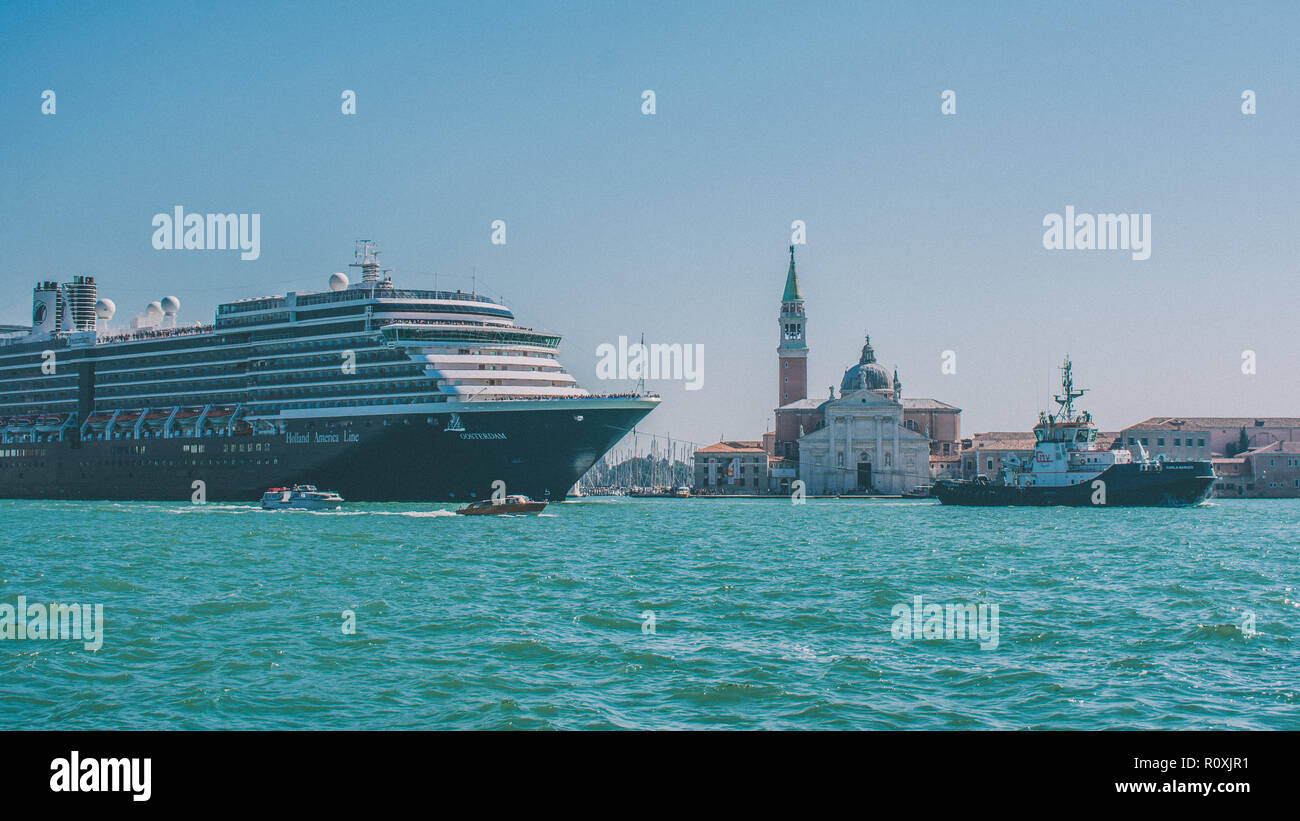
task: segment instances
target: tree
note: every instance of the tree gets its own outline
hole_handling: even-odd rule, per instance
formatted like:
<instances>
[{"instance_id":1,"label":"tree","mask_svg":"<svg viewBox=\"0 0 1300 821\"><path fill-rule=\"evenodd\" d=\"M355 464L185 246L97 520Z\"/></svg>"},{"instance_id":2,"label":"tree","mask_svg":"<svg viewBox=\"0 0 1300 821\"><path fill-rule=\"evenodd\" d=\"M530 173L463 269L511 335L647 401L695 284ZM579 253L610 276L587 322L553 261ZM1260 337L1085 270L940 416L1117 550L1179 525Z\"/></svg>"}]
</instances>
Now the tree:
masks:
<instances>
[{"instance_id":1,"label":"tree","mask_svg":"<svg viewBox=\"0 0 1300 821\"><path fill-rule=\"evenodd\" d=\"M1242 426L1236 443L1228 443L1225 447L1225 455L1231 457L1249 450L1251 447L1250 441L1245 426Z\"/></svg>"}]
</instances>

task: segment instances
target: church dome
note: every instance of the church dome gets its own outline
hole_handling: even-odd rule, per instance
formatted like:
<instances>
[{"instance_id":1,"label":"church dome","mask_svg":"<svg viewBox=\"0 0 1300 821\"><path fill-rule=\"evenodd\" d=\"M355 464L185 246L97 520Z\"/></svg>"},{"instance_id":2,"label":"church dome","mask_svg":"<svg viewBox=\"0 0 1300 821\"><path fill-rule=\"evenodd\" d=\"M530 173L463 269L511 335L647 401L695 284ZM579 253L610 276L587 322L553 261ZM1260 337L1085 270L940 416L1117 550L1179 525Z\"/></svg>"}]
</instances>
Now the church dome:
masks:
<instances>
[{"instance_id":1,"label":"church dome","mask_svg":"<svg viewBox=\"0 0 1300 821\"><path fill-rule=\"evenodd\" d=\"M874 390L893 389L893 384L888 370L877 362L869 337L867 335L859 363L847 369L842 380L840 389L841 397L849 392L864 389Z\"/></svg>"}]
</instances>

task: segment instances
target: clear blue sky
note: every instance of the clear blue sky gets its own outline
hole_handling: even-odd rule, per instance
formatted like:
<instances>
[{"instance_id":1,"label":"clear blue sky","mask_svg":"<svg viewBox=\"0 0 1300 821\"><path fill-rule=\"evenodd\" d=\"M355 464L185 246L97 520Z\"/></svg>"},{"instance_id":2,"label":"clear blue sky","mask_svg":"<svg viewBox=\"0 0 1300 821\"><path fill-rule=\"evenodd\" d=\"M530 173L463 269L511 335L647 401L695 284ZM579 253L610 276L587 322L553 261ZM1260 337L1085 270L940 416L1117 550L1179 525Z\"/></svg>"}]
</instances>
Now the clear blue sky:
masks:
<instances>
[{"instance_id":1,"label":"clear blue sky","mask_svg":"<svg viewBox=\"0 0 1300 821\"><path fill-rule=\"evenodd\" d=\"M182 321L208 320L220 300L317 288L350 261L354 238L375 238L400 285L467 284L474 269L485 291L505 296L523 324L564 333L563 361L593 391L629 387L595 381L596 347L621 335L705 346L704 390L659 383L665 401L644 428L702 442L760 436L775 404L777 320L792 219L808 223L808 244L797 253L810 319L810 393L819 399L855 360L867 329L884 364L899 367L907 396L931 396L964 407L964 430L1027 429L1050 398L1057 363L1069 351L1099 424L1111 430L1153 414L1300 415L1300 233L1296 230L1300 136L1300 3L905 3L277 4L5 4L0 7L0 236L7 258L0 270L0 322L27 322L33 282L92 273L126 319L165 293L183 300ZM249 262L231 253L154 251L150 218L180 203L190 210L261 213L262 257ZM1070 204L1085 212L1151 212L1154 253L1141 263L1122 252L1044 251L1042 217ZM490 244L492 220L507 220L508 245ZM342 89L357 91L357 116L340 114ZM957 116L940 115L942 90L957 91ZM1258 352L1258 374L1241 375L1242 350ZM657 92L657 114L641 115L641 90ZM57 92L57 114L40 114L42 90ZM1241 114L1242 90L1256 91L1258 114ZM957 352L957 374L940 374L943 350Z\"/></svg>"}]
</instances>

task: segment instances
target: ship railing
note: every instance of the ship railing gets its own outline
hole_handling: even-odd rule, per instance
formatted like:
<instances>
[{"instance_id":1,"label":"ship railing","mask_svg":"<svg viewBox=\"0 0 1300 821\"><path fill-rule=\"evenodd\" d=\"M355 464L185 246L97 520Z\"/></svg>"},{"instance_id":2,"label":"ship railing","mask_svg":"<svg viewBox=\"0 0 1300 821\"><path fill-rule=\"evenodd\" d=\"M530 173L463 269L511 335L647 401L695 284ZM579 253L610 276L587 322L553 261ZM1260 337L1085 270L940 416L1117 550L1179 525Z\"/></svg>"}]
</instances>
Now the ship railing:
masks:
<instances>
[{"instance_id":1,"label":"ship railing","mask_svg":"<svg viewBox=\"0 0 1300 821\"><path fill-rule=\"evenodd\" d=\"M538 333L546 333L533 328L506 321L494 322L467 320L436 320L409 318L381 318L373 320L373 326L378 329L395 325L426 326L464 326L480 328L517 330Z\"/></svg>"},{"instance_id":2,"label":"ship railing","mask_svg":"<svg viewBox=\"0 0 1300 821\"><path fill-rule=\"evenodd\" d=\"M605 393L597 394L587 393L568 396L531 396L525 395L519 396L499 395L493 394L483 399L476 399L471 396L464 397L461 402L490 402L513 401L553 401L597 399L630 399L661 398L660 394L654 392L638 393Z\"/></svg>"},{"instance_id":3,"label":"ship railing","mask_svg":"<svg viewBox=\"0 0 1300 821\"><path fill-rule=\"evenodd\" d=\"M151 339L157 339L200 334L214 332L215 325L196 325L165 329L151 328L140 328L122 332L96 334L96 343L110 343Z\"/></svg>"}]
</instances>

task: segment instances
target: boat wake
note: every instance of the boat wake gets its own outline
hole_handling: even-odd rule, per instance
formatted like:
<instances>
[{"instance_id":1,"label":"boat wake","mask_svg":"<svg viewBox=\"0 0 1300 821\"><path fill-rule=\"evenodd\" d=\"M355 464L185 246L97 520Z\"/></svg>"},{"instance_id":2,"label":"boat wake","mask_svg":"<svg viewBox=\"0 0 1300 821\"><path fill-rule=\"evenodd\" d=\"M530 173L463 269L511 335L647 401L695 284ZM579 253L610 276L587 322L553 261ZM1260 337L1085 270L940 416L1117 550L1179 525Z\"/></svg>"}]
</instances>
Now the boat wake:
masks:
<instances>
[{"instance_id":1,"label":"boat wake","mask_svg":"<svg viewBox=\"0 0 1300 821\"><path fill-rule=\"evenodd\" d=\"M413 511L363 511L349 510L347 511L304 511L315 515L336 516L392 516L414 518L439 518L457 515L451 510Z\"/></svg>"}]
</instances>

